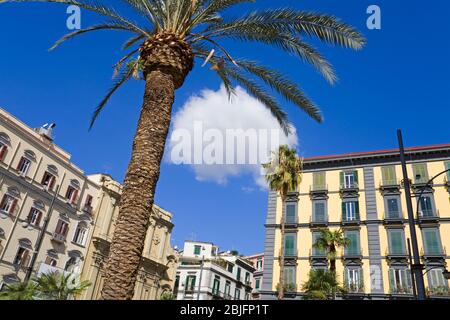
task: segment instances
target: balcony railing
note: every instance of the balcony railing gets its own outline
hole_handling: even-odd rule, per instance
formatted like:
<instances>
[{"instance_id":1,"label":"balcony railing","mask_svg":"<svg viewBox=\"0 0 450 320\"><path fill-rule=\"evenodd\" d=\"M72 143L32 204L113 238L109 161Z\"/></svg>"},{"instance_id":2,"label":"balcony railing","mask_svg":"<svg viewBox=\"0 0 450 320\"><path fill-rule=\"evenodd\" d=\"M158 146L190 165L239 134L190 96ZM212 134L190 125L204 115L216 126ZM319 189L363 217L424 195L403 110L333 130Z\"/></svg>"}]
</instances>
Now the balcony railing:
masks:
<instances>
[{"instance_id":1,"label":"balcony railing","mask_svg":"<svg viewBox=\"0 0 450 320\"><path fill-rule=\"evenodd\" d=\"M313 184L310 188L310 193L327 193L328 191L328 185L315 185Z\"/></svg>"},{"instance_id":2,"label":"balcony railing","mask_svg":"<svg viewBox=\"0 0 450 320\"><path fill-rule=\"evenodd\" d=\"M433 211L435 210L425 210L419 209L418 216L419 221L422 222L427 222L436 221L440 219L440 215L439 210Z\"/></svg>"},{"instance_id":3,"label":"balcony railing","mask_svg":"<svg viewBox=\"0 0 450 320\"><path fill-rule=\"evenodd\" d=\"M446 257L447 255L446 247L444 245L444 247L437 250L424 250L422 247L421 250L420 255L426 258L431 258L435 257L438 258Z\"/></svg>"},{"instance_id":4,"label":"balcony railing","mask_svg":"<svg viewBox=\"0 0 450 320\"><path fill-rule=\"evenodd\" d=\"M404 248L400 250L392 250L391 248L387 248L385 254L385 256L389 259L406 259L408 256L406 249L407 248Z\"/></svg>"},{"instance_id":5,"label":"balcony railing","mask_svg":"<svg viewBox=\"0 0 450 320\"><path fill-rule=\"evenodd\" d=\"M390 211L392 212L385 212L383 216L383 219L386 220L403 220L404 216L404 213L400 211L395 211L397 212Z\"/></svg>"},{"instance_id":6,"label":"balcony railing","mask_svg":"<svg viewBox=\"0 0 450 320\"><path fill-rule=\"evenodd\" d=\"M66 241L66 236L55 232L52 236L52 240L53 240L59 243L65 243Z\"/></svg>"},{"instance_id":7,"label":"balcony railing","mask_svg":"<svg viewBox=\"0 0 450 320\"><path fill-rule=\"evenodd\" d=\"M327 253L325 251L316 249L310 249L309 253L310 259L314 260L321 259L319 260L326 259L327 259Z\"/></svg>"},{"instance_id":8,"label":"balcony railing","mask_svg":"<svg viewBox=\"0 0 450 320\"><path fill-rule=\"evenodd\" d=\"M298 257L298 251L296 250L292 250L288 249L290 250L285 250L284 254L285 258L294 258Z\"/></svg>"},{"instance_id":9,"label":"balcony railing","mask_svg":"<svg viewBox=\"0 0 450 320\"><path fill-rule=\"evenodd\" d=\"M348 191L359 190L359 184L357 182L353 182L351 183L344 183L340 185L340 190L343 191Z\"/></svg>"},{"instance_id":10,"label":"balcony railing","mask_svg":"<svg viewBox=\"0 0 450 320\"><path fill-rule=\"evenodd\" d=\"M344 225L359 225L360 223L360 216L358 215L354 216L343 216L341 222Z\"/></svg>"},{"instance_id":11,"label":"balcony railing","mask_svg":"<svg viewBox=\"0 0 450 320\"><path fill-rule=\"evenodd\" d=\"M391 179L387 180L383 179L380 184L380 188L399 188L401 184L400 180L395 179Z\"/></svg>"},{"instance_id":12,"label":"balcony railing","mask_svg":"<svg viewBox=\"0 0 450 320\"><path fill-rule=\"evenodd\" d=\"M344 249L342 255L343 259L362 259L363 255L363 251L362 248L358 248L353 250Z\"/></svg>"},{"instance_id":13,"label":"balcony railing","mask_svg":"<svg viewBox=\"0 0 450 320\"><path fill-rule=\"evenodd\" d=\"M90 205L86 205L84 206L82 211L90 215L92 215L93 207Z\"/></svg>"},{"instance_id":14,"label":"balcony railing","mask_svg":"<svg viewBox=\"0 0 450 320\"><path fill-rule=\"evenodd\" d=\"M323 217L323 219L317 219L313 213L312 216L310 218L310 224L311 226L315 226L319 227L320 226L324 226L324 227L328 225L328 216Z\"/></svg>"},{"instance_id":15,"label":"balcony railing","mask_svg":"<svg viewBox=\"0 0 450 320\"><path fill-rule=\"evenodd\" d=\"M390 291L391 294L412 294L413 292L412 288L411 286L407 286L393 285L395 286L391 286Z\"/></svg>"},{"instance_id":16,"label":"balcony railing","mask_svg":"<svg viewBox=\"0 0 450 320\"><path fill-rule=\"evenodd\" d=\"M345 285L345 289L346 289L348 293L353 294L362 293L366 292L365 291L364 285L361 280L359 283L348 283L348 281Z\"/></svg>"}]
</instances>

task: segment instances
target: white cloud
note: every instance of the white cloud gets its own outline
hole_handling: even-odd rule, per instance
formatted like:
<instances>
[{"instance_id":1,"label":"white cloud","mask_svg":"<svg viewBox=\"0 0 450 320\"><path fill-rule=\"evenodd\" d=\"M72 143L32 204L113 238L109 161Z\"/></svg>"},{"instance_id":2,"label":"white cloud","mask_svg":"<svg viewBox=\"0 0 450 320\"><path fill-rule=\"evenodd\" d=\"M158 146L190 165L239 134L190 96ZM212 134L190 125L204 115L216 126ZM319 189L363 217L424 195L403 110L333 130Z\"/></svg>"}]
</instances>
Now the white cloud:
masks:
<instances>
[{"instance_id":1,"label":"white cloud","mask_svg":"<svg viewBox=\"0 0 450 320\"><path fill-rule=\"evenodd\" d=\"M289 136L285 136L277 121L266 107L240 87L236 87L236 94L230 100L223 85L218 91L204 90L198 95L192 96L174 116L173 126L168 145L167 161L177 164L187 164L192 167L198 181L214 181L220 184L226 184L229 178L245 175L253 176L255 183L261 187L267 187L261 171L261 164L269 160L270 151L276 150L280 144L287 144L293 147L297 145L298 139L295 130ZM236 140L230 138L230 133L236 134Z\"/></svg>"}]
</instances>

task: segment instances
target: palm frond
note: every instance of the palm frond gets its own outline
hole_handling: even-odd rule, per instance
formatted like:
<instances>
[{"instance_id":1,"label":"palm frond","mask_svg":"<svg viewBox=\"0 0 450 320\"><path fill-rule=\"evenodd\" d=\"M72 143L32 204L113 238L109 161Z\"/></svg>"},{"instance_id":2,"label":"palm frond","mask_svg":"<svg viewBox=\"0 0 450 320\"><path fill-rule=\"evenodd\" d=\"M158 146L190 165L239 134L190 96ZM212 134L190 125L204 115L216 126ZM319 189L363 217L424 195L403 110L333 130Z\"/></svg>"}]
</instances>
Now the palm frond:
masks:
<instances>
[{"instance_id":1,"label":"palm frond","mask_svg":"<svg viewBox=\"0 0 450 320\"><path fill-rule=\"evenodd\" d=\"M281 94L286 100L293 103L299 107L315 120L319 122L323 121L321 113L319 109L302 91L298 86L298 85L279 72L270 68L259 65L255 62L251 61L239 60L236 62L247 71L255 75L261 79L274 90Z\"/></svg>"},{"instance_id":2,"label":"palm frond","mask_svg":"<svg viewBox=\"0 0 450 320\"><path fill-rule=\"evenodd\" d=\"M96 108L93 113L90 124L89 129L90 131L99 115L103 110L105 106L113 94L127 81L132 77L134 70L135 65L133 64L134 65L128 67L127 69L122 72L106 95Z\"/></svg>"},{"instance_id":3,"label":"palm frond","mask_svg":"<svg viewBox=\"0 0 450 320\"><path fill-rule=\"evenodd\" d=\"M122 50L125 50L129 48L135 44L139 41L145 38L144 37L143 35L137 35L133 37L132 37L125 42L122 47Z\"/></svg>"},{"instance_id":4,"label":"palm frond","mask_svg":"<svg viewBox=\"0 0 450 320\"><path fill-rule=\"evenodd\" d=\"M281 9L272 9L260 11L255 11L241 18L236 19L227 23L220 23L210 26L208 31L211 31L215 35L225 34L236 29L248 28L253 29L257 32L259 30L271 30L283 33L295 34L296 33L305 34L311 37L315 37L327 43L341 46L357 50L362 48L366 42L363 36L356 29L333 16L324 14L318 14L310 12L300 11L288 8Z\"/></svg>"},{"instance_id":5,"label":"palm frond","mask_svg":"<svg viewBox=\"0 0 450 320\"><path fill-rule=\"evenodd\" d=\"M99 25L93 26L83 29L77 30L68 34L65 35L54 44L54 45L48 50L51 51L55 49L64 42L77 36L86 33L94 31L103 30L119 30L135 32L129 28L125 25L119 23L115 23L113 22L111 23L104 23Z\"/></svg>"}]
</instances>

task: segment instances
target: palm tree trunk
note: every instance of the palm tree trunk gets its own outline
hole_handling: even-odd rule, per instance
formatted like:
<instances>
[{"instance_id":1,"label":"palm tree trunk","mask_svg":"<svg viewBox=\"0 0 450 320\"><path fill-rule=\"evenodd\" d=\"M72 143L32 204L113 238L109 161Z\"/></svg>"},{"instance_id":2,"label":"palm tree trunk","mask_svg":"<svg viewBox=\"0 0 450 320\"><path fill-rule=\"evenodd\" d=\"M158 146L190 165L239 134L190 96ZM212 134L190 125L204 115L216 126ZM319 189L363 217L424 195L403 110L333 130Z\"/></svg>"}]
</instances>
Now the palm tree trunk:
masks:
<instances>
[{"instance_id":1,"label":"palm tree trunk","mask_svg":"<svg viewBox=\"0 0 450 320\"><path fill-rule=\"evenodd\" d=\"M330 248L331 257L333 257L330 260L330 272L335 274L336 270L336 249L334 245L331 245Z\"/></svg>"},{"instance_id":2,"label":"palm tree trunk","mask_svg":"<svg viewBox=\"0 0 450 320\"><path fill-rule=\"evenodd\" d=\"M284 238L285 234L285 197L281 197L282 203L282 208L280 226L281 224L281 237L280 256L279 260L280 270L279 284L278 293L278 300L280 300L284 299L284 274L285 246L285 242Z\"/></svg>"},{"instance_id":3,"label":"palm tree trunk","mask_svg":"<svg viewBox=\"0 0 450 320\"><path fill-rule=\"evenodd\" d=\"M132 155L125 178L120 206L119 215L110 249L106 270L105 280L102 291L102 298L109 300L129 300L133 298L136 279L144 246L154 198L155 189L160 173L160 164L163 156L165 144L170 124L172 107L174 100L175 87L173 77L168 73L158 70L153 70L146 75L146 84L143 104L139 121L133 143Z\"/></svg>"}]
</instances>

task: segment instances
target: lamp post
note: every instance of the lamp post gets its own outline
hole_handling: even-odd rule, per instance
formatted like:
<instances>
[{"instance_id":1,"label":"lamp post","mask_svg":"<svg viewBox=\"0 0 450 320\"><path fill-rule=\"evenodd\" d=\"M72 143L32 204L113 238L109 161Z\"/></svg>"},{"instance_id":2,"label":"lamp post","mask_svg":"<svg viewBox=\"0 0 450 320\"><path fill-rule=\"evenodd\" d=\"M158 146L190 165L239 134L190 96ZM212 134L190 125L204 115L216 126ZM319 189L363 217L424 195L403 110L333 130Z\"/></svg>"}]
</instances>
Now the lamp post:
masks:
<instances>
[{"instance_id":1,"label":"lamp post","mask_svg":"<svg viewBox=\"0 0 450 320\"><path fill-rule=\"evenodd\" d=\"M414 264L411 264L411 268L416 282L417 294L418 292L417 298L420 300L425 300L426 296L423 273L422 274L423 267L420 262L420 258L418 245L415 225L415 221L412 203L410 185L406 164L405 154L403 142L402 133L399 129L397 132L400 154L400 159L402 167L403 176L405 193L407 207L409 228L410 230L412 248L413 260Z\"/></svg>"}]
</instances>

